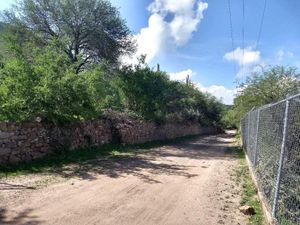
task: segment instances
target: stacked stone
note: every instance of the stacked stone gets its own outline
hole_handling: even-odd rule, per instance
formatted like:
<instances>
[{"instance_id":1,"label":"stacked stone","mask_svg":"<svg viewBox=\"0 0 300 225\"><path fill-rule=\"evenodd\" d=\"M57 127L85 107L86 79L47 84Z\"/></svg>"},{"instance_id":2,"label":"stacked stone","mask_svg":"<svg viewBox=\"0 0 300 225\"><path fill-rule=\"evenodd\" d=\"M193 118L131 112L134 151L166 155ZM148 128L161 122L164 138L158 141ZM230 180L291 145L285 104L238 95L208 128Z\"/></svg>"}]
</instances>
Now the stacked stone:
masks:
<instances>
[{"instance_id":1,"label":"stacked stone","mask_svg":"<svg viewBox=\"0 0 300 225\"><path fill-rule=\"evenodd\" d=\"M100 146L104 144L114 143L131 144L143 143L151 141L175 138L189 135L206 134L210 134L215 132L215 128L206 128L202 127L197 124L183 123L170 123L159 125L153 122L145 121L138 119L131 118L125 115L115 115L112 117L99 120L71 123L61 126L40 122L22 123L22 124L7 122L0 123L0 164L14 163L24 161L30 161L37 158L40 158L54 151L59 151L65 149L71 150L93 146Z\"/></svg>"}]
</instances>

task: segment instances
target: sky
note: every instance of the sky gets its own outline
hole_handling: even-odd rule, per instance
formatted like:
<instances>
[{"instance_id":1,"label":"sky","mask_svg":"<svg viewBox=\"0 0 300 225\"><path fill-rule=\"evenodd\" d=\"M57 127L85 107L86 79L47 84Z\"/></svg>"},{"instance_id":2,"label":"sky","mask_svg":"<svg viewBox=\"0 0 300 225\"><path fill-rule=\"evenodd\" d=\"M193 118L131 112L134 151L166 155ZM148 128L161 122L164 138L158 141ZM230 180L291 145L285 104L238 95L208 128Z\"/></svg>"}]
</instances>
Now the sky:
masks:
<instances>
[{"instance_id":1,"label":"sky","mask_svg":"<svg viewBox=\"0 0 300 225\"><path fill-rule=\"evenodd\" d=\"M143 54L147 55L146 61L153 68L159 63L161 69L169 73L171 79L183 81L188 74L200 90L211 93L221 100L226 104L232 104L234 96L237 92L237 85L243 81L251 72L260 70L262 66L274 65L295 66L300 66L300 0L266 0L264 19L262 21L265 0L254 0L244 1L244 21L242 0L230 0L232 23L230 27L230 17L228 0L111 0L112 4L120 10L121 15L126 21L137 43L137 53L131 58L123 58L124 62L134 63L139 55ZM5 9L16 0L0 0L0 10ZM260 24L262 24L261 34L259 39ZM231 29L233 36L233 44L232 46ZM242 33L244 29L244 42Z\"/></svg>"}]
</instances>

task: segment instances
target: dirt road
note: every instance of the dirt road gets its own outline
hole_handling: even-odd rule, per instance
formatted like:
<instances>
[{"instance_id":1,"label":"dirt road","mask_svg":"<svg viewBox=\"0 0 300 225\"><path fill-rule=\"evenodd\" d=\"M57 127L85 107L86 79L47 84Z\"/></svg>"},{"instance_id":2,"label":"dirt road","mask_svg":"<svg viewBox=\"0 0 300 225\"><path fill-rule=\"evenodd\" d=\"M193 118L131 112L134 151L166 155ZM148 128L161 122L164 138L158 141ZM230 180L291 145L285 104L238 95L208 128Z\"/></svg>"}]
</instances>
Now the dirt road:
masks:
<instances>
[{"instance_id":1,"label":"dirt road","mask_svg":"<svg viewBox=\"0 0 300 225\"><path fill-rule=\"evenodd\" d=\"M232 143L234 137L228 135L208 136L175 145L169 145L144 151L135 155L116 158L102 158L76 166L69 166L55 175L35 175L12 179L0 179L0 224L30 224L34 225L43 224L68 225L98 224L117 225L195 225L203 225L226 224L230 225L247 224L247 220L238 210L240 198L239 191L230 175L238 163L238 158L225 152L226 147Z\"/></svg>"}]
</instances>

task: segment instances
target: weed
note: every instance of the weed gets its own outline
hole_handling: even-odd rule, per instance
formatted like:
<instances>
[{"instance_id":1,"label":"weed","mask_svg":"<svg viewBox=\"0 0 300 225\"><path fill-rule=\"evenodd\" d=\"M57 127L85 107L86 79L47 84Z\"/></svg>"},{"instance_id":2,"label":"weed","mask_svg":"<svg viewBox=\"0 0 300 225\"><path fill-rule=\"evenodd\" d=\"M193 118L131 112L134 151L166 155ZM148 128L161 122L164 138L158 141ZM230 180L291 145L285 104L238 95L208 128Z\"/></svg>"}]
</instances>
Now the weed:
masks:
<instances>
[{"instance_id":1,"label":"weed","mask_svg":"<svg viewBox=\"0 0 300 225\"><path fill-rule=\"evenodd\" d=\"M253 207L255 210L255 214L249 217L249 221L251 225L261 225L265 224L265 219L263 213L262 207L257 195L257 191L255 186L250 175L249 169L246 161L244 152L241 147L235 146L227 149L228 154L229 153L234 154L238 157L239 157L240 161L239 167L234 171L234 176L237 183L237 184L241 185L242 189L242 198L240 204L243 205L247 205Z\"/></svg>"}]
</instances>

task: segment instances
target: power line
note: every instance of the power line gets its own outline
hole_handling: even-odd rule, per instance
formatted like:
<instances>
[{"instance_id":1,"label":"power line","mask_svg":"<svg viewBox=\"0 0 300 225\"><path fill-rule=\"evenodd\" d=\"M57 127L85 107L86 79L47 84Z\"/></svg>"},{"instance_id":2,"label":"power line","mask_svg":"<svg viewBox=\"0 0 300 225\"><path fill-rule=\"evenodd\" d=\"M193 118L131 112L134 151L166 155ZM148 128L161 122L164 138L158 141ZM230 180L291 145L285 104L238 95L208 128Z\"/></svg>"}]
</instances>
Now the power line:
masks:
<instances>
[{"instance_id":1,"label":"power line","mask_svg":"<svg viewBox=\"0 0 300 225\"><path fill-rule=\"evenodd\" d=\"M242 59L241 72L244 77L245 69L245 0L242 0ZM235 58L234 53L235 55L234 48L234 43L233 28L232 15L231 0L228 0L228 8L229 16L230 28L231 44L233 55L234 59ZM264 4L263 11L260 23L258 35L255 45L255 52L259 46L260 41L262 32L265 15L267 4L267 0L264 0ZM235 74L236 72L236 65L235 67Z\"/></svg>"},{"instance_id":2,"label":"power line","mask_svg":"<svg viewBox=\"0 0 300 225\"><path fill-rule=\"evenodd\" d=\"M260 24L258 36L255 47L255 49L256 51L259 45L260 40L262 32L263 24L264 21L266 8L267 4L267 0L265 0L264 3L263 11Z\"/></svg>"},{"instance_id":3,"label":"power line","mask_svg":"<svg viewBox=\"0 0 300 225\"><path fill-rule=\"evenodd\" d=\"M234 54L235 56L234 49L235 51L234 47L234 43L233 30L232 16L231 5L231 0L228 0L228 10L229 14L230 28L231 43L232 47L231 45L232 49L233 57L234 59L235 57ZM234 63L234 72L236 75L236 66Z\"/></svg>"},{"instance_id":4,"label":"power line","mask_svg":"<svg viewBox=\"0 0 300 225\"><path fill-rule=\"evenodd\" d=\"M241 70L244 76L244 64L245 48L245 1L243 0L242 3L242 66Z\"/></svg>"},{"instance_id":5,"label":"power line","mask_svg":"<svg viewBox=\"0 0 300 225\"><path fill-rule=\"evenodd\" d=\"M228 10L229 14L230 26L230 32L231 38L232 50L234 50L234 45L233 30L232 18L231 5L231 0L228 0Z\"/></svg>"}]
</instances>

